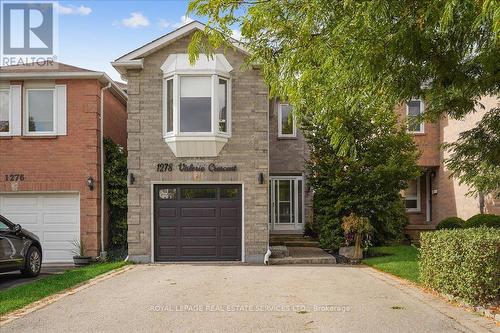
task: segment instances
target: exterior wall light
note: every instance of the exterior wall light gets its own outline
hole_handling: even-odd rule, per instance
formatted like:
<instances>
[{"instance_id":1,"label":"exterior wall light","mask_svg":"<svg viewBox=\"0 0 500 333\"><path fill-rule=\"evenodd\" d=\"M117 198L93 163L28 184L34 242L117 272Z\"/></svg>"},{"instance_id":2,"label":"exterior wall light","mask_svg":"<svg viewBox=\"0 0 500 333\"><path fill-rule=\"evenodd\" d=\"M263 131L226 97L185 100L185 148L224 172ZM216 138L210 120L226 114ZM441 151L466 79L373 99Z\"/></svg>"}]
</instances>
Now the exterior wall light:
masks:
<instances>
[{"instance_id":1,"label":"exterior wall light","mask_svg":"<svg viewBox=\"0 0 500 333\"><path fill-rule=\"evenodd\" d=\"M95 182L93 177L91 176L90 175L87 179L87 185L90 190L93 191L94 187L94 182Z\"/></svg>"},{"instance_id":2,"label":"exterior wall light","mask_svg":"<svg viewBox=\"0 0 500 333\"><path fill-rule=\"evenodd\" d=\"M259 184L264 184L264 175L261 171L261 173L259 173L258 178L258 180Z\"/></svg>"},{"instance_id":3,"label":"exterior wall light","mask_svg":"<svg viewBox=\"0 0 500 333\"><path fill-rule=\"evenodd\" d=\"M130 185L133 185L135 182L135 177L133 173L130 173L130 179L129 177L130 181Z\"/></svg>"}]
</instances>

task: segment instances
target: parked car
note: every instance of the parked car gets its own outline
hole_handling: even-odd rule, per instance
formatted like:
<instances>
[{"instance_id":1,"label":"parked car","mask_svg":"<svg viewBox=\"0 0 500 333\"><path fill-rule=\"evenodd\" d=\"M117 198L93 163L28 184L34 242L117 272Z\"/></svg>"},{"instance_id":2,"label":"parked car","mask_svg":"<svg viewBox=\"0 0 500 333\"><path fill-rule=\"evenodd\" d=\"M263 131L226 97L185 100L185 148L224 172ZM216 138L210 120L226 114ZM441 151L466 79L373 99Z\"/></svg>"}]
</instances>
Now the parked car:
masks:
<instances>
[{"instance_id":1,"label":"parked car","mask_svg":"<svg viewBox=\"0 0 500 333\"><path fill-rule=\"evenodd\" d=\"M42 250L39 238L34 234L23 228L18 224L13 223L0 214L0 272L4 272L20 270L24 276L32 277L37 276L40 272L42 260Z\"/></svg>"}]
</instances>

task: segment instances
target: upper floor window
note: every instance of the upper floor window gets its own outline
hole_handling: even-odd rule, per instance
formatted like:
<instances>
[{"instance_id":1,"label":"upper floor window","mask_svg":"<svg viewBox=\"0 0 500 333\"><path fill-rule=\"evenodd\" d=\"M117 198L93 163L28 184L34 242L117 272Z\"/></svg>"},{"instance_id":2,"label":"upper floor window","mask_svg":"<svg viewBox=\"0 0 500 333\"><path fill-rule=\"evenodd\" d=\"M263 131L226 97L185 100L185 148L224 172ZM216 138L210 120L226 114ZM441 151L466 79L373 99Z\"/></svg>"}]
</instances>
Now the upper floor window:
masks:
<instances>
[{"instance_id":1,"label":"upper floor window","mask_svg":"<svg viewBox=\"0 0 500 333\"><path fill-rule=\"evenodd\" d=\"M50 134L55 134L55 126L56 110L54 106L54 89L26 89L26 109L27 133Z\"/></svg>"},{"instance_id":2,"label":"upper floor window","mask_svg":"<svg viewBox=\"0 0 500 333\"><path fill-rule=\"evenodd\" d=\"M422 100L416 99L417 100L412 100L406 103L407 126L408 132L413 133L424 133L424 123L421 118L421 117L424 112L424 104Z\"/></svg>"},{"instance_id":3,"label":"upper floor window","mask_svg":"<svg viewBox=\"0 0 500 333\"><path fill-rule=\"evenodd\" d=\"M420 178L416 178L408 182L408 186L402 193L403 198L404 196L406 211L411 212L420 212Z\"/></svg>"},{"instance_id":4,"label":"upper floor window","mask_svg":"<svg viewBox=\"0 0 500 333\"><path fill-rule=\"evenodd\" d=\"M296 121L292 111L292 107L288 104L279 104L278 109L278 137L296 137Z\"/></svg>"},{"instance_id":5,"label":"upper floor window","mask_svg":"<svg viewBox=\"0 0 500 333\"><path fill-rule=\"evenodd\" d=\"M187 54L171 54L161 68L164 74L164 96L163 117L164 139L176 156L189 157L216 156L231 136L231 85L230 72L232 68L223 55L217 54L211 59L202 54L194 66L189 62Z\"/></svg>"},{"instance_id":6,"label":"upper floor window","mask_svg":"<svg viewBox=\"0 0 500 333\"><path fill-rule=\"evenodd\" d=\"M11 129L11 120L10 97L10 90L8 89L1 89L0 92L0 135L2 134L6 134L10 133Z\"/></svg>"}]
</instances>

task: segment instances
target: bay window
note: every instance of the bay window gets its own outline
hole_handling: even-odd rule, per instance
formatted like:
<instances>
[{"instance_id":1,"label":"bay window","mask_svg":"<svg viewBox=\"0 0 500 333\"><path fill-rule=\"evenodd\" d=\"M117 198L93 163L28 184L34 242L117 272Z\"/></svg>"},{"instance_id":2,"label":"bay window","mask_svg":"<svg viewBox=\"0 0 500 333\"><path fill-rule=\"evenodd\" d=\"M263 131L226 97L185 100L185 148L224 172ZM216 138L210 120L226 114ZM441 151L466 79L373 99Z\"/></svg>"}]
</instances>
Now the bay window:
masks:
<instances>
[{"instance_id":1,"label":"bay window","mask_svg":"<svg viewBox=\"0 0 500 333\"><path fill-rule=\"evenodd\" d=\"M222 54L216 54L212 59L201 54L199 59L193 66L189 62L187 54L171 54L161 67L164 75L163 102L163 137L165 141L177 157L204 157L217 156L231 135L231 84L230 73L233 69Z\"/></svg>"}]
</instances>

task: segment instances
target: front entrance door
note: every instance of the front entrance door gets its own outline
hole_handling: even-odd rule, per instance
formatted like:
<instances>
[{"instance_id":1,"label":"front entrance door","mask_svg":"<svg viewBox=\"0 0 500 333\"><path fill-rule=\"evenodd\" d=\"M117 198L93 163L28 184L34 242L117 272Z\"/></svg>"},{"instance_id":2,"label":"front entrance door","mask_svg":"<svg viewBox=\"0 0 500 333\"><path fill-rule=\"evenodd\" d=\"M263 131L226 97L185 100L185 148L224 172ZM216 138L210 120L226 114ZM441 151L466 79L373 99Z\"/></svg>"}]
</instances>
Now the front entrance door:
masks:
<instances>
[{"instance_id":1,"label":"front entrance door","mask_svg":"<svg viewBox=\"0 0 500 333\"><path fill-rule=\"evenodd\" d=\"M303 207L304 207L303 202L304 198L303 191L303 177L299 176L270 176L270 189L269 193L270 197L270 216L271 230L298 231L303 230L303 218L304 214Z\"/></svg>"}]
</instances>

